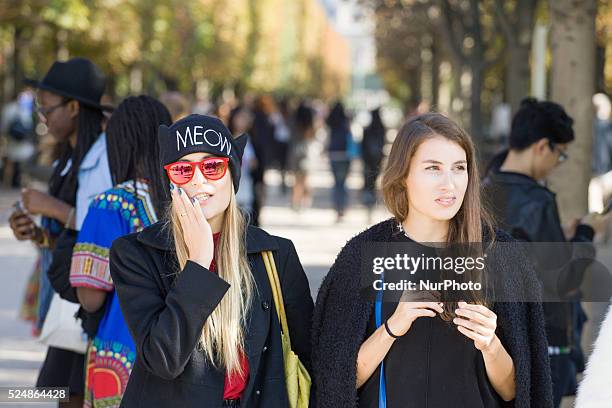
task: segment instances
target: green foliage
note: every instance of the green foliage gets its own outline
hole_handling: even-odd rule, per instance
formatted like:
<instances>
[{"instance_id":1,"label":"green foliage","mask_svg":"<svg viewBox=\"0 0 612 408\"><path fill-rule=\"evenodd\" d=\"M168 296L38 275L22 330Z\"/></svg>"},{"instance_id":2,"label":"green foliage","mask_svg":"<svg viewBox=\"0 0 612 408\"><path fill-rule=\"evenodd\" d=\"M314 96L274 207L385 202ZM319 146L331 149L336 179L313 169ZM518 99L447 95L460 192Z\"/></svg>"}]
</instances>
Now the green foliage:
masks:
<instances>
[{"instance_id":1,"label":"green foliage","mask_svg":"<svg viewBox=\"0 0 612 408\"><path fill-rule=\"evenodd\" d=\"M207 82L213 91L238 86L245 90L294 92L327 89L326 83L348 84L349 73L340 79L334 69L335 62L313 63L322 59L324 35L330 24L319 3L307 0L63 0L0 0L0 49L9 50L16 44L18 51L11 55L5 51L0 70L0 79L17 75L9 69L13 59L26 77L42 77L54 60L82 56L92 59L109 77L111 94L117 97L136 92L146 92L154 95L170 89L194 95L196 83Z\"/></svg>"}]
</instances>

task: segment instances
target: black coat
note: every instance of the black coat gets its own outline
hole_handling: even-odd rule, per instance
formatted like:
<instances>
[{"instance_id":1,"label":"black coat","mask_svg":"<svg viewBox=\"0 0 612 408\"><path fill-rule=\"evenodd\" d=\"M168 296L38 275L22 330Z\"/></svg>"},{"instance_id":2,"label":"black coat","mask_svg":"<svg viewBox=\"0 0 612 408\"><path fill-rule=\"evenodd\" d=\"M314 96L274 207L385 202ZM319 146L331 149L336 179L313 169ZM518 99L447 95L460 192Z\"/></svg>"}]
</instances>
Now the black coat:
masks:
<instances>
[{"instance_id":1,"label":"black coat","mask_svg":"<svg viewBox=\"0 0 612 408\"><path fill-rule=\"evenodd\" d=\"M502 229L509 232L516 239L533 242L566 242L558 211L555 194L545 186L526 175L512 172L503 172L493 168L483 180L483 191ZM579 225L572 241L579 242L592 242L594 234L593 229L586 225Z\"/></svg>"},{"instance_id":2,"label":"black coat","mask_svg":"<svg viewBox=\"0 0 612 408\"><path fill-rule=\"evenodd\" d=\"M196 348L205 321L222 299L229 287L228 283L199 264L189 261L180 273L176 274L177 262L171 235L158 222L139 233L127 235L114 241L110 254L110 270L123 314L137 348L137 357L122 402L121 407L222 407L225 371L216 369L208 363L203 352ZM310 367L310 330L313 305L308 282L292 242L286 239L272 236L260 229L249 226L247 233L247 253L257 288L255 292L245 336L245 350L251 370L242 401L242 407L288 407L279 324L264 263L260 253L269 250L273 251L282 288L293 349L306 366Z\"/></svg>"},{"instance_id":3,"label":"black coat","mask_svg":"<svg viewBox=\"0 0 612 408\"><path fill-rule=\"evenodd\" d=\"M504 172L494 167L483 181L483 194L489 200L489 204L501 228L509 232L516 239L529 242L561 243L566 241L559 216L555 193L526 175L513 172ZM536 251L534 262L539 265L537 271L543 286L545 298L564 298L568 300L578 300L577 290L582 283L585 271L590 264L583 259L595 259L595 249L592 243L594 232L592 227L582 224L577 226L575 235L569 241L583 243L574 250L579 261L575 261L562 246L552 247L546 251ZM573 304L569 302L562 303L549 301L544 304L544 308L548 341L552 346L575 346L573 330L577 318ZM552 261L558 262L564 259L567 265L556 273L550 273L548 266Z\"/></svg>"},{"instance_id":4,"label":"black coat","mask_svg":"<svg viewBox=\"0 0 612 408\"><path fill-rule=\"evenodd\" d=\"M374 305L360 294L361 247L368 242L390 242L397 231L395 221L391 219L374 226L358 235L348 242L339 255L323 282L318 294L313 319L313 366L316 389L317 407L356 407L358 403L356 384L356 364L358 351L365 338L367 327ZM542 308L540 303L507 303L497 302L493 309L497 316L498 336L513 360L516 373L516 398L505 406L520 408L552 408L552 390ZM539 291L539 284L533 270L520 254L509 253L496 261L493 268L513 268L521 278L505 283L505 289L514 293L529 293L536 298ZM511 237L498 230L496 240L500 242L512 241ZM461 377L461 373L449 373L449 378L434 381L453 381L454 376ZM501 273L502 276L518 276L512 273Z\"/></svg>"}]
</instances>

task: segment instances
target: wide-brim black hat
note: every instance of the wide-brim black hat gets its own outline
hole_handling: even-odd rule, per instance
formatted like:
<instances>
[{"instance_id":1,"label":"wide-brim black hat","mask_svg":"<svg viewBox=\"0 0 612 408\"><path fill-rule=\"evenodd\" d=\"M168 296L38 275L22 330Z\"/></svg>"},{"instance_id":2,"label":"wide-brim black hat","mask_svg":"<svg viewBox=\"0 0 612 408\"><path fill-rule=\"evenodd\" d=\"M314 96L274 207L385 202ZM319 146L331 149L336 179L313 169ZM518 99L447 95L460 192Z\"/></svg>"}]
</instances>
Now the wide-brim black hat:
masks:
<instances>
[{"instance_id":1,"label":"wide-brim black hat","mask_svg":"<svg viewBox=\"0 0 612 408\"><path fill-rule=\"evenodd\" d=\"M45 90L61 96L79 101L82 104L95 109L112 111L114 108L109 105L104 105L100 103L102 97L104 92L106 83L104 75L100 69L90 61L84 58L74 58L64 62L58 61L54 62L50 69L41 81L30 79L23 80L25 83L39 89Z\"/></svg>"}]
</instances>

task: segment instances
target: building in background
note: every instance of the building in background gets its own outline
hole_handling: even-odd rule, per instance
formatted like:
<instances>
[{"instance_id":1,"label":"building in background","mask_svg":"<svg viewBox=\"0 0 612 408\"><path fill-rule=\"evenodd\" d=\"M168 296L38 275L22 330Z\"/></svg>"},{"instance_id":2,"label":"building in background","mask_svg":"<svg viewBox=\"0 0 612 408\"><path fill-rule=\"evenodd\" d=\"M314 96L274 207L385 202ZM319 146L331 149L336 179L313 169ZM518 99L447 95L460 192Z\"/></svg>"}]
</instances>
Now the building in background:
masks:
<instances>
[{"instance_id":1,"label":"building in background","mask_svg":"<svg viewBox=\"0 0 612 408\"><path fill-rule=\"evenodd\" d=\"M348 42L351 53L351 90L348 96L348 105L357 112L367 111L385 104L389 101L389 94L384 90L382 82L376 72L376 48L374 35L375 23L372 11L360 4L358 0L322 0L332 23L336 29Z\"/></svg>"}]
</instances>

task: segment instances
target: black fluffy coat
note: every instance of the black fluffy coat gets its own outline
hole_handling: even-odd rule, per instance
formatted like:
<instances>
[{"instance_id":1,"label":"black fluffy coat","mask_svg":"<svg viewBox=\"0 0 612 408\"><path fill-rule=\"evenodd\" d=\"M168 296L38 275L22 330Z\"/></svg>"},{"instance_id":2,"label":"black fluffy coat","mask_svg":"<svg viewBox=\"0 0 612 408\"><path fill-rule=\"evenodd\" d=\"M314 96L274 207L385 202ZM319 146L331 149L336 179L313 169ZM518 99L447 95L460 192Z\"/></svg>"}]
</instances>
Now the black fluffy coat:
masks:
<instances>
[{"instance_id":1,"label":"black fluffy coat","mask_svg":"<svg viewBox=\"0 0 612 408\"><path fill-rule=\"evenodd\" d=\"M358 407L358 395L356 387L356 364L358 351L365 338L367 327L373 308L373 302L365 300L359 293L362 244L369 242L390 242L397 231L395 219L389 219L370 228L350 240L341 251L319 289L313 318L312 345L312 359L315 383L317 406L321 408ZM504 406L520 408L543 408L552 407L552 388L543 314L541 303L496 303L493 310L497 314L498 336L513 359L516 375L516 398ZM506 290L532 294L536 299L541 287L533 269L522 254L514 252L498 258L492 267L499 268L513 268L515 272L503 275L517 277L504 283ZM514 240L503 231L496 231L496 241L509 242Z\"/></svg>"}]
</instances>

